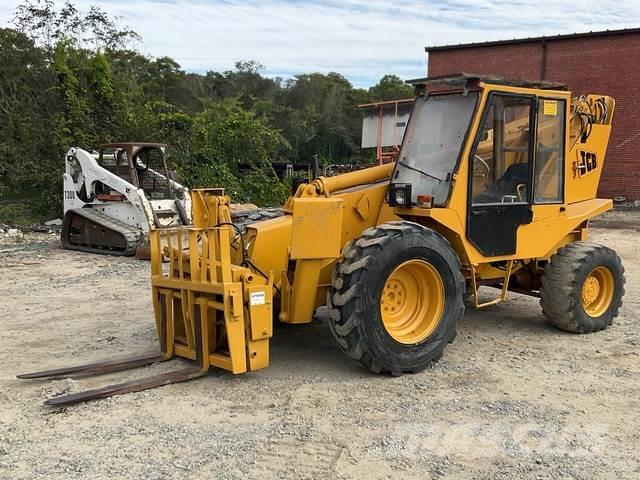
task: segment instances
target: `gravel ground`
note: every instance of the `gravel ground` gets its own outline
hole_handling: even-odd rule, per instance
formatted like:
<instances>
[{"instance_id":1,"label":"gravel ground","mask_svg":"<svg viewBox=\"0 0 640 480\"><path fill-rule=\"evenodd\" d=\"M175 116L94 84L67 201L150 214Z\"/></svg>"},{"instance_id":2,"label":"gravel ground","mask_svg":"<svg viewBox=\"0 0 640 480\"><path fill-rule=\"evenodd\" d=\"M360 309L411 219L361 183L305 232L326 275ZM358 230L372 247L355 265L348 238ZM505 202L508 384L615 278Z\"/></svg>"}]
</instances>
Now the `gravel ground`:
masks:
<instances>
[{"instance_id":1,"label":"gravel ground","mask_svg":"<svg viewBox=\"0 0 640 480\"><path fill-rule=\"evenodd\" d=\"M323 322L277 329L272 345L272 363L268 369L239 376L218 372L194 381L61 409L43 407L43 398L169 370L177 365L160 364L135 371L79 380L17 381L15 374L156 349L147 262L63 251L52 234L27 234L24 239L0 236L0 309L7 314L0 319L0 479L227 478L452 478L456 479L569 478L640 478L640 369L638 321L640 248L637 239L640 224L637 212L613 212L593 224L592 238L616 249L624 259L628 289L620 316L608 331L582 336L560 332L546 324L536 299L514 294L509 302L480 312L468 310L455 340L439 363L419 374L394 378L367 374L339 352Z\"/></svg>"}]
</instances>

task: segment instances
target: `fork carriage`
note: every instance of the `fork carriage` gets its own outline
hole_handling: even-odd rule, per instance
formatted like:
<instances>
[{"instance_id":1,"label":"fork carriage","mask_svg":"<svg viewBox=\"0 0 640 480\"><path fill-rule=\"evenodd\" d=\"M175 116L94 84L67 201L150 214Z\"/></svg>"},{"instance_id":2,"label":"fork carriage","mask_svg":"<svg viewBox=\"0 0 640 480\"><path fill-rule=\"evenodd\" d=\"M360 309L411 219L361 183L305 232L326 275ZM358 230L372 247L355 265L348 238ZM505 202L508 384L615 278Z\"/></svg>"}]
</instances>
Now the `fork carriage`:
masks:
<instances>
[{"instance_id":1,"label":"fork carriage","mask_svg":"<svg viewBox=\"0 0 640 480\"><path fill-rule=\"evenodd\" d=\"M232 230L230 226L161 230L151 231L152 256L151 261L153 302L158 336L163 354L169 356L174 355L196 361L203 369L213 366L236 373L267 367L269 359L269 339L272 335L272 305L273 275L266 278L232 262ZM164 255L169 259L168 268L162 268Z\"/></svg>"},{"instance_id":2,"label":"fork carriage","mask_svg":"<svg viewBox=\"0 0 640 480\"><path fill-rule=\"evenodd\" d=\"M195 366L95 389L48 399L45 404L51 406L63 406L90 400L139 391L189 380L205 375L212 366L238 374L267 367L269 362L269 341L273 331L273 274L261 275L242 265L245 252L230 220L229 200L217 189L201 189L193 192L196 227L150 230L152 300L160 353L149 353L77 366L30 373L17 376L22 379L76 378L128 370L180 357L195 362Z\"/></svg>"}]
</instances>

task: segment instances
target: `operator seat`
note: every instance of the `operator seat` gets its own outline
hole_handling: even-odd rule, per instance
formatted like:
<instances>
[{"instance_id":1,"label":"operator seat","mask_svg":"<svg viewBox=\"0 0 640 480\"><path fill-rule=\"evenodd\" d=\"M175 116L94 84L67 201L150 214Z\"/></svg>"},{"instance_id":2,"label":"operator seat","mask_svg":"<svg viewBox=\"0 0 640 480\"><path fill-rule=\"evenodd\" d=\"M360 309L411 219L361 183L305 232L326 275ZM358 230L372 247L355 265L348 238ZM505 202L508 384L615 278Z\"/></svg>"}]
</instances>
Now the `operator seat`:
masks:
<instances>
[{"instance_id":1,"label":"operator seat","mask_svg":"<svg viewBox=\"0 0 640 480\"><path fill-rule=\"evenodd\" d=\"M516 196L518 199L518 185L528 185L528 162L512 164L508 167L502 176L490 184L488 188L473 199L473 203L503 203L503 196Z\"/></svg>"}]
</instances>

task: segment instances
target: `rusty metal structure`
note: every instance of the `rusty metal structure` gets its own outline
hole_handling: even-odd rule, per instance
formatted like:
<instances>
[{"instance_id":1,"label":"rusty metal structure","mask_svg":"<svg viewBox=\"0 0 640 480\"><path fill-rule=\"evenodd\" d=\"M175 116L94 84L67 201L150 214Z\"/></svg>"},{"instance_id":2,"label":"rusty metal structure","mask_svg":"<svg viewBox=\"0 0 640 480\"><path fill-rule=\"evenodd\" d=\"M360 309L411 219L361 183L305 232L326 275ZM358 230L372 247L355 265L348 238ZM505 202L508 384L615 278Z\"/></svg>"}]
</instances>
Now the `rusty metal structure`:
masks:
<instances>
[{"instance_id":1,"label":"rusty metal structure","mask_svg":"<svg viewBox=\"0 0 640 480\"><path fill-rule=\"evenodd\" d=\"M399 150L413 103L413 99L399 99L358 105L363 114L361 149L376 148L376 161L379 165L395 161Z\"/></svg>"}]
</instances>

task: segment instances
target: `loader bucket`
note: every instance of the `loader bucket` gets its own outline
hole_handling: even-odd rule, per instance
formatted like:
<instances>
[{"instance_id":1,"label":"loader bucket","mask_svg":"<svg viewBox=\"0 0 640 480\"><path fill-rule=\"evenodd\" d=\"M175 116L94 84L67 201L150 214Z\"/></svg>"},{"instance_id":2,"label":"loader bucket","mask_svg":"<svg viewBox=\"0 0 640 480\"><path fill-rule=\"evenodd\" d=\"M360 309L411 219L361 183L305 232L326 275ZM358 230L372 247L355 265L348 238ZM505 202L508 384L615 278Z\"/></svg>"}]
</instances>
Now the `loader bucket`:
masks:
<instances>
[{"instance_id":1,"label":"loader bucket","mask_svg":"<svg viewBox=\"0 0 640 480\"><path fill-rule=\"evenodd\" d=\"M144 260L149 260L151 257L150 244L148 235L141 233L139 239L136 249L135 256L137 259Z\"/></svg>"}]
</instances>

